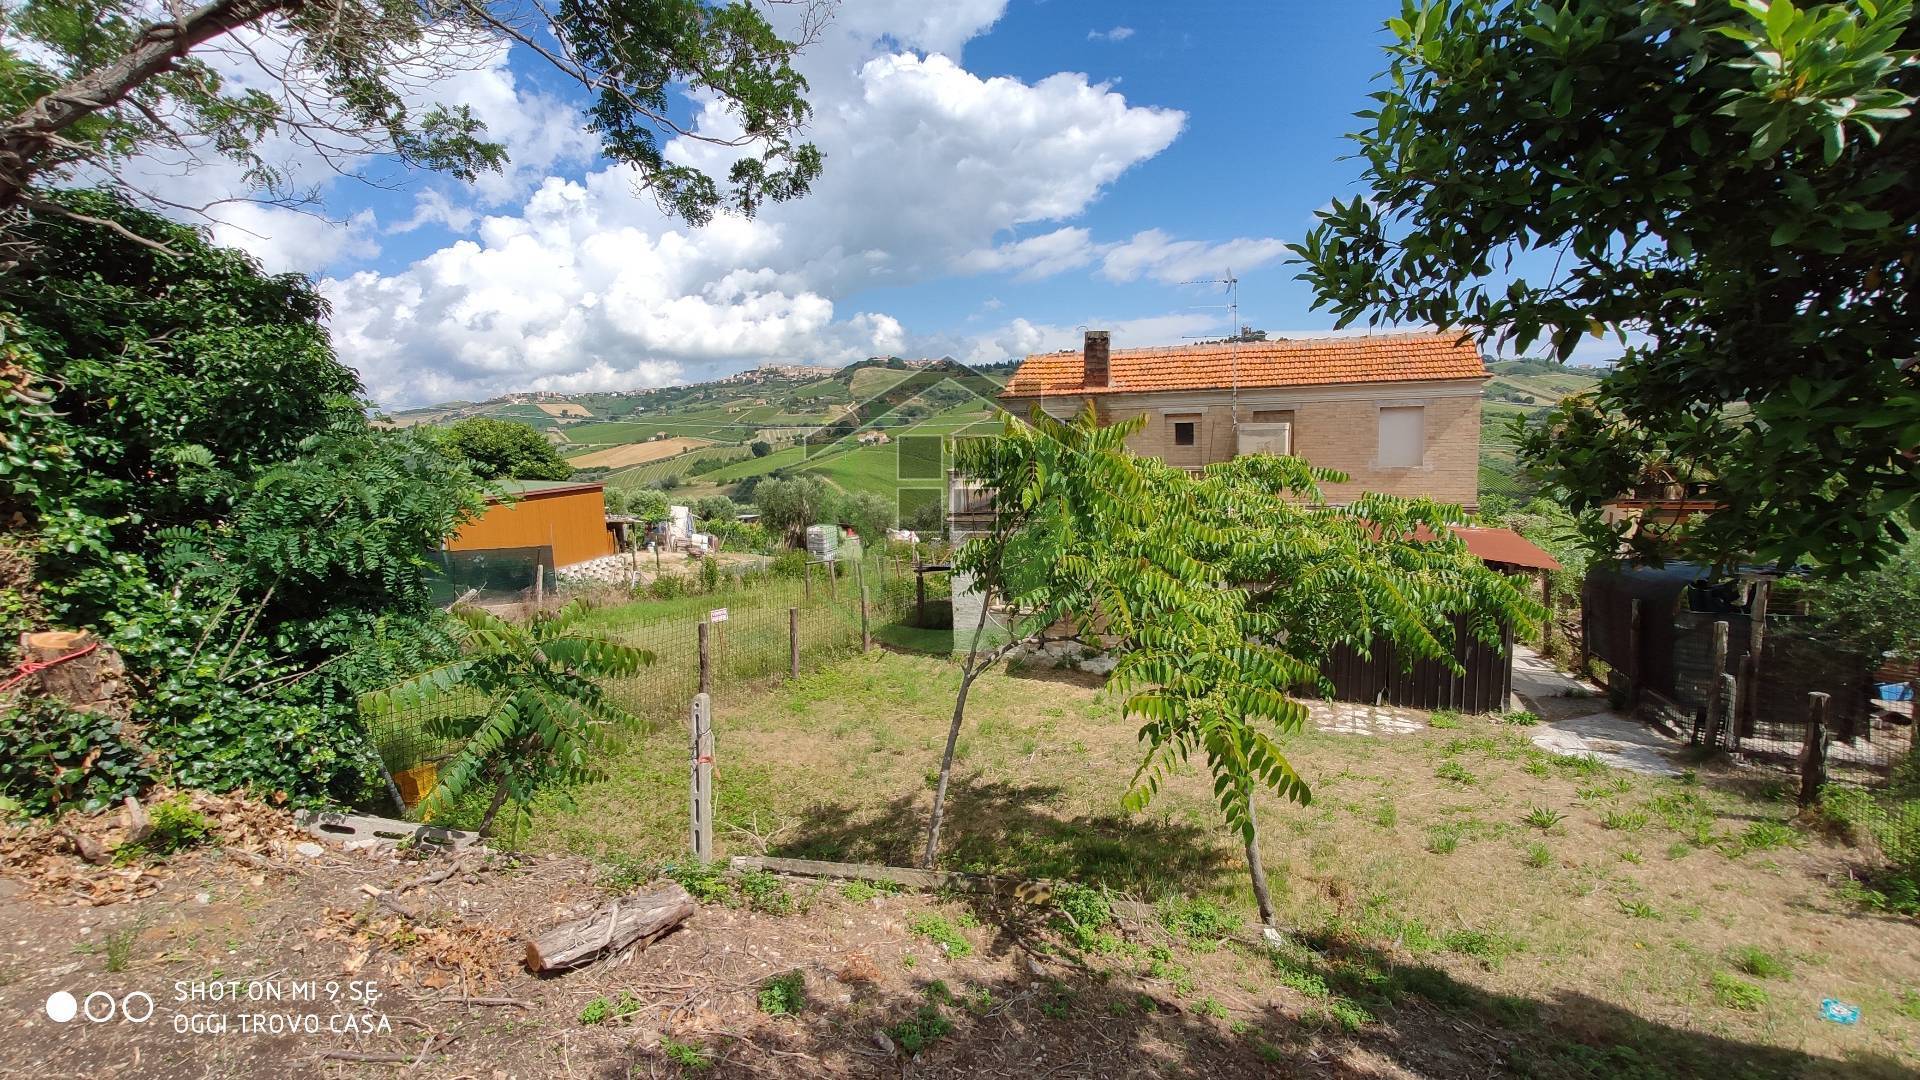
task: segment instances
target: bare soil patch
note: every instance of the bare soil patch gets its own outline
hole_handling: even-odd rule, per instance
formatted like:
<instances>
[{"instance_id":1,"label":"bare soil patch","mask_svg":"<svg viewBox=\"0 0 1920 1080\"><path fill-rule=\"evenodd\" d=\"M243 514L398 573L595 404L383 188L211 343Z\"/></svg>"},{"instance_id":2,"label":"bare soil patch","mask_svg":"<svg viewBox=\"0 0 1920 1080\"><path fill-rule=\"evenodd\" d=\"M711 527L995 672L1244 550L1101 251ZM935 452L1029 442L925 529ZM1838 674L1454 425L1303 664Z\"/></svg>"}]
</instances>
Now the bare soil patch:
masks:
<instances>
[{"instance_id":1,"label":"bare soil patch","mask_svg":"<svg viewBox=\"0 0 1920 1080\"><path fill-rule=\"evenodd\" d=\"M689 437L675 437L653 441L628 444L569 458L567 462L577 468L620 468L658 460L712 444L713 440Z\"/></svg>"}]
</instances>

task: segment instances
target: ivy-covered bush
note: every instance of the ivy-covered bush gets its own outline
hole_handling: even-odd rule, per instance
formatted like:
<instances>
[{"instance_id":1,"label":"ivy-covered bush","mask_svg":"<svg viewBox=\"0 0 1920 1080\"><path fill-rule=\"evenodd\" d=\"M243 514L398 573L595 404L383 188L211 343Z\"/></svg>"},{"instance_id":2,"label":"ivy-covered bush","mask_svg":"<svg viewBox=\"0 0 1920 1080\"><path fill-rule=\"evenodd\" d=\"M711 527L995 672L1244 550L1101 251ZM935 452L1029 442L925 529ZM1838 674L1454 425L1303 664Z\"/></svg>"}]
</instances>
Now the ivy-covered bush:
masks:
<instances>
[{"instance_id":1,"label":"ivy-covered bush","mask_svg":"<svg viewBox=\"0 0 1920 1080\"><path fill-rule=\"evenodd\" d=\"M353 797L373 781L376 761L357 713L356 698L449 654L450 637L424 580L424 554L481 507L478 481L437 434L372 428L356 374L335 359L322 324L325 302L304 276L265 274L243 253L217 247L195 232L94 192L62 195L79 210L164 244L170 256L95 226L50 216L32 220L28 260L0 282L0 364L27 393L8 396L0 446L0 509L15 555L31 567L28 582L0 585L0 643L43 624L91 629L126 657L136 720L177 784L220 790L245 786L302 801Z\"/></svg>"},{"instance_id":2,"label":"ivy-covered bush","mask_svg":"<svg viewBox=\"0 0 1920 1080\"><path fill-rule=\"evenodd\" d=\"M69 809L96 811L142 791L152 780L139 751L122 740L117 720L100 713L77 711L43 697L28 697L0 710L0 793L30 814L41 815Z\"/></svg>"}]
</instances>

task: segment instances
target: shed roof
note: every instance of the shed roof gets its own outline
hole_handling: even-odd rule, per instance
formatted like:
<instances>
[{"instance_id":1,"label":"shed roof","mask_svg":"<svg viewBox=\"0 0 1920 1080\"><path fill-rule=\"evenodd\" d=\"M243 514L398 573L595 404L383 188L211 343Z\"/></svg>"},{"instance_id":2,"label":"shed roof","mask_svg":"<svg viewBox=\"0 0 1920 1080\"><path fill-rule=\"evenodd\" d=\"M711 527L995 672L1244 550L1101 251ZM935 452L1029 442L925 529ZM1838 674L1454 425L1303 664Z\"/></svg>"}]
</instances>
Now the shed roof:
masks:
<instances>
[{"instance_id":1,"label":"shed roof","mask_svg":"<svg viewBox=\"0 0 1920 1080\"><path fill-rule=\"evenodd\" d=\"M1463 527L1453 529L1462 538L1470 552L1484 561L1502 563L1536 569L1557 570L1562 566L1553 556L1513 530L1503 528Z\"/></svg>"},{"instance_id":2,"label":"shed roof","mask_svg":"<svg viewBox=\"0 0 1920 1080\"><path fill-rule=\"evenodd\" d=\"M604 491L604 484L570 481L501 479L494 482L501 488L500 493L488 495L488 502L498 502L505 498L529 499L566 494Z\"/></svg>"},{"instance_id":3,"label":"shed roof","mask_svg":"<svg viewBox=\"0 0 1920 1080\"><path fill-rule=\"evenodd\" d=\"M1074 350L1029 355L1009 381L1001 397L1024 397L1121 393L1165 390L1251 388L1487 378L1487 373L1477 344L1455 331L1212 343L1110 351L1111 387L1085 387L1083 352Z\"/></svg>"}]
</instances>

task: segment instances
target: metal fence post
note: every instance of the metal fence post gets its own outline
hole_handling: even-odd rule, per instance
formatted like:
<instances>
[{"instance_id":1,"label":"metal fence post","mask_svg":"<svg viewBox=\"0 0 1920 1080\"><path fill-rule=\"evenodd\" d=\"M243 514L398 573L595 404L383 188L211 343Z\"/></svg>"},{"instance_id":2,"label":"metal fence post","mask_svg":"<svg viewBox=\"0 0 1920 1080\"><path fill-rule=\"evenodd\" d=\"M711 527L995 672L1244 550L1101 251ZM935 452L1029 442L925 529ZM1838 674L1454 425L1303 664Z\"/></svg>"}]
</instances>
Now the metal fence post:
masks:
<instances>
[{"instance_id":1,"label":"metal fence post","mask_svg":"<svg viewBox=\"0 0 1920 1080\"><path fill-rule=\"evenodd\" d=\"M795 607L789 607L789 629L790 647L789 651L790 671L790 677L798 678L800 671L799 608Z\"/></svg>"},{"instance_id":2,"label":"metal fence post","mask_svg":"<svg viewBox=\"0 0 1920 1080\"><path fill-rule=\"evenodd\" d=\"M855 561L860 603L861 647L862 652L870 651L872 647L872 640L869 625L869 593L864 578L864 558Z\"/></svg>"},{"instance_id":3,"label":"metal fence post","mask_svg":"<svg viewBox=\"0 0 1920 1080\"><path fill-rule=\"evenodd\" d=\"M692 853L696 861L705 865L713 859L713 806L712 783L713 747L710 696L703 691L694 698L691 710L691 774L690 779L691 841Z\"/></svg>"}]
</instances>

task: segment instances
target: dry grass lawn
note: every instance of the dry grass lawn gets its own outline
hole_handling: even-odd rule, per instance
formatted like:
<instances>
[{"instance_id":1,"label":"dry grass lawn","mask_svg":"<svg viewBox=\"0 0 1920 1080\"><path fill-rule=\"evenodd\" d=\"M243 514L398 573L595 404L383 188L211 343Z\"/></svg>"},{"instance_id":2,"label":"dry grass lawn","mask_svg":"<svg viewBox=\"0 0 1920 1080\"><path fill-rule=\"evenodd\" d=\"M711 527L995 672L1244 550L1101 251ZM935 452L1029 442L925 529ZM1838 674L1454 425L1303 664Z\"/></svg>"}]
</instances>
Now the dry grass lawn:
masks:
<instances>
[{"instance_id":1,"label":"dry grass lawn","mask_svg":"<svg viewBox=\"0 0 1920 1080\"><path fill-rule=\"evenodd\" d=\"M589 418L593 415L585 407L578 404L570 403L543 403L538 405L539 409L546 414L557 417L578 417Z\"/></svg>"},{"instance_id":2,"label":"dry grass lawn","mask_svg":"<svg viewBox=\"0 0 1920 1080\"><path fill-rule=\"evenodd\" d=\"M1523 728L1472 717L1440 718L1445 727L1410 736L1374 738L1307 733L1288 740L1293 762L1314 786L1311 806L1263 805L1263 844L1283 924L1298 929L1323 965L1355 949L1374 957L1350 983L1285 968L1232 991L1298 1006L1301 994L1356 1008L1354 1030L1390 1021L1393 979L1363 975L1399 963L1438 971L1485 1007L1463 1023L1461 1075L1484 1075L1469 1049L1525 1046L1543 1075L1909 1075L1920 1066L1920 925L1860 911L1837 892L1856 853L1791 823L1795 808L1778 777L1712 767L1681 779L1650 778L1536 751ZM1050 671L992 675L977 685L959 755L945 867L1082 881L1149 901L1202 896L1244 913L1251 906L1242 864L1211 803L1201 765L1170 781L1147 814L1127 815L1118 803L1139 758L1134 729L1092 677ZM718 804L722 851L910 864L921 834L956 677L942 659L878 653L850 660L757 699L717 703ZM686 735L673 729L637 740L613 762L612 778L545 807L534 830L537 845L603 856L674 857L684 845ZM1862 1006L1861 1023L1842 1027L1820 1017L1825 997Z\"/></svg>"},{"instance_id":3,"label":"dry grass lawn","mask_svg":"<svg viewBox=\"0 0 1920 1080\"><path fill-rule=\"evenodd\" d=\"M628 444L569 458L567 463L577 468L621 468L671 457L687 451L710 445L712 440L690 437L675 437L648 442Z\"/></svg>"}]
</instances>

